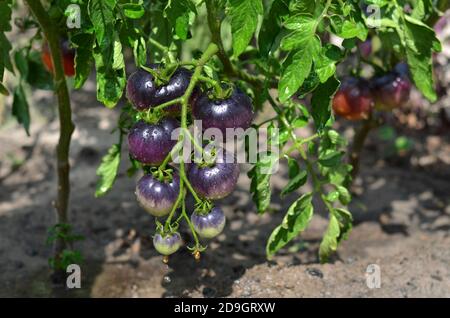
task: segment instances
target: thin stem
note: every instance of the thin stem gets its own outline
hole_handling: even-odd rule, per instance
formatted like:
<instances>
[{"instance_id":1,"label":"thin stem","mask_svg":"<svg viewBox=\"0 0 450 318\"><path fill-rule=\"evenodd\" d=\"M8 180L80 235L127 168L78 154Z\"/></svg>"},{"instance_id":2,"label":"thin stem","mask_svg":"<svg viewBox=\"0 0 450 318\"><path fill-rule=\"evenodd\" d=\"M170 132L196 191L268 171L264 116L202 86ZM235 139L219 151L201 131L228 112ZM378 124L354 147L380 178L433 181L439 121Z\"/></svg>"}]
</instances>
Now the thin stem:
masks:
<instances>
[{"instance_id":1,"label":"thin stem","mask_svg":"<svg viewBox=\"0 0 450 318\"><path fill-rule=\"evenodd\" d=\"M218 56L224 67L224 71L228 76L233 77L239 78L251 84L256 87L263 87L263 80L255 76L249 74L243 70L234 67L225 51L221 37L221 21L217 6L215 4L215 0L207 0L205 1L207 12L207 18L212 40L212 42L216 44L218 48Z\"/></svg>"},{"instance_id":2,"label":"thin stem","mask_svg":"<svg viewBox=\"0 0 450 318\"><path fill-rule=\"evenodd\" d=\"M182 97L180 97L175 99L174 99L159 105L152 108L150 108L146 111L147 113L152 112L159 111L169 106L177 104L182 102Z\"/></svg>"},{"instance_id":3,"label":"thin stem","mask_svg":"<svg viewBox=\"0 0 450 318\"><path fill-rule=\"evenodd\" d=\"M182 206L182 215L185 219L190 229L194 239L196 248L198 249L201 245L194 227L188 215L187 216L185 201L183 201Z\"/></svg>"},{"instance_id":4,"label":"thin stem","mask_svg":"<svg viewBox=\"0 0 450 318\"><path fill-rule=\"evenodd\" d=\"M149 43L158 48L159 50L163 51L167 51L170 49L166 46L165 46L152 38L149 38Z\"/></svg>"},{"instance_id":5,"label":"thin stem","mask_svg":"<svg viewBox=\"0 0 450 318\"><path fill-rule=\"evenodd\" d=\"M176 201L170 212L168 217L165 223L164 227L164 231L167 232L171 223L171 219L172 219L183 198L185 194L185 192L183 186L183 182L184 181L180 180L180 191Z\"/></svg>"},{"instance_id":6,"label":"thin stem","mask_svg":"<svg viewBox=\"0 0 450 318\"><path fill-rule=\"evenodd\" d=\"M172 151L170 151L167 155L162 163L159 167L160 170L164 170L167 165L171 159L172 157ZM175 145L174 148L178 146L176 145Z\"/></svg>"},{"instance_id":7,"label":"thin stem","mask_svg":"<svg viewBox=\"0 0 450 318\"><path fill-rule=\"evenodd\" d=\"M201 203L202 201L198 196L197 194L190 183L185 174L184 172L181 177L184 182L185 182L186 186L193 196L195 200L197 203Z\"/></svg>"},{"instance_id":8,"label":"thin stem","mask_svg":"<svg viewBox=\"0 0 450 318\"><path fill-rule=\"evenodd\" d=\"M215 80L205 76L200 75L199 78L198 76L199 81L205 82L213 86L215 91L218 96L222 96L223 93L221 92L223 91L221 86L220 86L219 82Z\"/></svg>"},{"instance_id":9,"label":"thin stem","mask_svg":"<svg viewBox=\"0 0 450 318\"><path fill-rule=\"evenodd\" d=\"M196 147L196 150L202 154L204 153L204 152L203 148L199 145L195 139L189 131L190 130L186 130L186 132L185 132L188 137L194 146L195 149Z\"/></svg>"},{"instance_id":10,"label":"thin stem","mask_svg":"<svg viewBox=\"0 0 450 318\"><path fill-rule=\"evenodd\" d=\"M313 140L319 137L319 135L317 134L315 134L298 142L293 144L292 146L285 151L280 155L280 158L284 157L287 155L291 154L293 151L297 150L298 146L300 146Z\"/></svg>"},{"instance_id":11,"label":"thin stem","mask_svg":"<svg viewBox=\"0 0 450 318\"><path fill-rule=\"evenodd\" d=\"M349 161L352 167L351 175L353 182L358 174L359 170L361 153L365 142L367 138L370 131L375 128L379 126L379 123L371 113L368 119L364 120L361 127L355 134L353 140L352 147L351 151L349 155Z\"/></svg>"},{"instance_id":12,"label":"thin stem","mask_svg":"<svg viewBox=\"0 0 450 318\"><path fill-rule=\"evenodd\" d=\"M69 173L70 169L69 160L69 153L71 137L75 127L72 121L70 99L63 68L61 48L60 47L60 37L57 26L52 20L42 5L40 1L34 0L26 0L26 2L41 27L44 34L48 42L52 58L54 71L54 75L53 79L55 92L58 100L58 105L60 132L58 143L56 148L57 158L57 172L58 176L57 199L55 205L57 212L57 223L67 223L68 219L68 210L70 191L70 182ZM60 259L61 254L65 247L67 242L60 238L55 241L54 255L56 260ZM65 271L63 271L59 278L55 277L57 279L63 279Z\"/></svg>"}]
</instances>

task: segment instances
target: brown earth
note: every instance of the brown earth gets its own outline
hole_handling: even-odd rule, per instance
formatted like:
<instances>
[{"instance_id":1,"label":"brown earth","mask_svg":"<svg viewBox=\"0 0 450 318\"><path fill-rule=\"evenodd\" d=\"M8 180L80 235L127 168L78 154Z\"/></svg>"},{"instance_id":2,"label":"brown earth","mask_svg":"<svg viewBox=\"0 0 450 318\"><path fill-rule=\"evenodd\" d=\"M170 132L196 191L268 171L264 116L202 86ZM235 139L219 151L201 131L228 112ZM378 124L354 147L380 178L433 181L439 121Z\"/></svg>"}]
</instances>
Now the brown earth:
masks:
<instances>
[{"instance_id":1,"label":"brown earth","mask_svg":"<svg viewBox=\"0 0 450 318\"><path fill-rule=\"evenodd\" d=\"M51 256L51 248L45 245L47 228L55 221L52 205L55 190L54 149L58 135L58 124L55 118L52 94L37 90L33 95L33 123L30 137L11 119L0 128L0 297L30 296L97 297L359 297L450 297L450 151L449 134L435 134L422 130L402 129L414 142L414 148L405 154L389 155L385 143L377 141L375 131L364 152L361 177L357 181L357 194L350 208L354 215L356 223L348 241L344 242L329 264L318 264L317 252L321 236L327 224L323 207L317 202L315 216L309 229L297 240L268 263L265 258L265 243L269 234L280 221L295 194L282 201L276 197L285 183L285 166L274 178L274 192L273 213L260 216L256 214L248 192L249 182L243 171L237 190L221 203L229 219L225 232L210 243L200 262L196 263L186 250L172 257L167 267L151 246L151 236L154 232L154 220L137 205L134 196L134 179L126 176L127 160L123 160L120 174L112 191L103 198L95 199L93 195L96 181L95 170L105 152L117 138L109 133L114 127L118 112L106 109L95 101L95 87L91 79L83 90L72 94L76 127L71 152L72 174L71 220L77 232L87 237L77 245L86 259L82 267L82 289L65 291L53 288L49 282L47 259ZM381 272L381 288L371 289L366 284L366 270L369 264L377 264ZM184 237L189 240L188 232L182 227Z\"/></svg>"}]
</instances>

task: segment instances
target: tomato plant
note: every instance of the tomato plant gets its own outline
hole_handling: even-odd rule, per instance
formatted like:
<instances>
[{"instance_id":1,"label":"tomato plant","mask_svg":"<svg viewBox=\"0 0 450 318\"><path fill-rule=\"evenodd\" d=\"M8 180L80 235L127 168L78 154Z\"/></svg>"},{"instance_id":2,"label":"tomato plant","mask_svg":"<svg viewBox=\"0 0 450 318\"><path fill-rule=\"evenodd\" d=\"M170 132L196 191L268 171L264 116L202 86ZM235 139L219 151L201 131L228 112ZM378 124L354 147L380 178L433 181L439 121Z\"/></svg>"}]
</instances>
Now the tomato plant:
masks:
<instances>
[{"instance_id":1,"label":"tomato plant","mask_svg":"<svg viewBox=\"0 0 450 318\"><path fill-rule=\"evenodd\" d=\"M251 129L268 140L271 151L254 151L255 140L246 143L246 158L255 157L248 175L251 180L249 192L259 214L269 212L272 193L271 176L280 162L287 162L290 177L280 195L292 194L309 181L313 186L293 201L280 224L276 225L266 244L268 259L307 228L314 213L313 198L321 200L329 214L329 223L319 248L320 261L326 261L342 240L347 238L352 228L352 215L346 208L351 199L349 187L358 164L358 154L371 127L376 124L380 112L399 107L407 99L412 83L432 102L436 99L433 83L432 54L440 50L440 44L431 26L448 5L447 1L409 0L322 1L268 0L76 0L26 1L32 15L22 21L23 28L36 30L31 44L13 49L5 33L11 30L12 0L1 0L0 42L1 46L0 79L6 68L20 79L14 90L13 113L28 132L30 120L24 87L46 81L33 79L37 74L47 74L47 81L58 97L61 134L57 153L59 181L57 207L60 223L66 223L69 188L68 150L73 129L68 88L64 76L73 74L66 66L65 48L60 43L66 38L75 55L74 89L81 89L95 66L97 99L110 109L124 101L117 126L119 138L103 159L97 171L99 178L95 196L105 195L113 185L120 165L124 136L128 142L130 174L142 169L144 175L136 186L137 201L153 216L158 217L154 246L165 257L177 251L183 243L177 228L182 224L187 225L193 235L187 246L198 260L205 247L201 240L219 235L226 223L223 211L215 201L230 194L235 188L240 169L235 154L229 154L215 135L203 135L199 138L188 129L200 122L204 133L212 128L224 135L229 130L241 131ZM353 143L348 160L345 155L347 143L333 127L335 113L349 119L363 121ZM33 41L43 44L44 63L51 72L31 74ZM136 70L131 73L125 62L126 52L131 52ZM271 108L276 116L260 120L258 115ZM187 195L194 197L195 207L186 206ZM314 131L308 136L298 134L299 130L309 131L308 126ZM1 93L8 94L8 88L1 83Z\"/></svg>"}]
</instances>

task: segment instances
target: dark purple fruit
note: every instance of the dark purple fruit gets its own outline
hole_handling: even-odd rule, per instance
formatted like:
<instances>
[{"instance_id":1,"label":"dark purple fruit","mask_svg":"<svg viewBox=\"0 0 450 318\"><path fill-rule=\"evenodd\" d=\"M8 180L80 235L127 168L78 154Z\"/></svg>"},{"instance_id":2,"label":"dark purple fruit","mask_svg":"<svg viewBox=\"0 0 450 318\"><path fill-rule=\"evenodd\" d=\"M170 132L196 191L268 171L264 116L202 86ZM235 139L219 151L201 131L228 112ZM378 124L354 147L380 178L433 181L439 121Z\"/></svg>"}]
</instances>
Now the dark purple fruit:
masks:
<instances>
[{"instance_id":1,"label":"dark purple fruit","mask_svg":"<svg viewBox=\"0 0 450 318\"><path fill-rule=\"evenodd\" d=\"M252 101L248 96L238 89L234 89L230 97L226 99L218 99L214 100L209 98L208 94L205 93L200 95L193 106L193 113L195 120L202 120L202 129L205 130L209 128L219 128L225 136L226 132L226 128L240 128L245 129L249 128L252 122L254 114L253 115Z\"/></svg>"},{"instance_id":2,"label":"dark purple fruit","mask_svg":"<svg viewBox=\"0 0 450 318\"><path fill-rule=\"evenodd\" d=\"M220 234L223 230L226 222L226 219L223 212L221 208L217 207L213 207L209 213L204 215L194 212L191 216L191 221L193 225L195 230L199 235L200 237L205 238L211 238L215 237Z\"/></svg>"},{"instance_id":3,"label":"dark purple fruit","mask_svg":"<svg viewBox=\"0 0 450 318\"><path fill-rule=\"evenodd\" d=\"M131 74L127 81L126 94L128 99L137 110L141 111L147 109L151 106L151 101L154 97L156 87L153 76L145 70L140 69L135 72Z\"/></svg>"},{"instance_id":4,"label":"dark purple fruit","mask_svg":"<svg viewBox=\"0 0 450 318\"><path fill-rule=\"evenodd\" d=\"M176 138L172 140L172 132L179 127L179 123L175 119L169 118L165 118L156 124L149 124L143 121L137 122L130 131L128 135L129 152L132 157L133 158L142 163L148 165L158 165L162 163L173 147L177 142Z\"/></svg>"},{"instance_id":5,"label":"dark purple fruit","mask_svg":"<svg viewBox=\"0 0 450 318\"><path fill-rule=\"evenodd\" d=\"M228 155L224 150L218 152L215 162L210 164L202 163L199 164L195 163L190 164L189 166L187 175L190 182L197 194L204 198L212 200L217 200L225 197L231 193L235 188L240 173L239 166L232 156Z\"/></svg>"},{"instance_id":6,"label":"dark purple fruit","mask_svg":"<svg viewBox=\"0 0 450 318\"><path fill-rule=\"evenodd\" d=\"M136 192L137 200L145 210L155 217L161 217L169 214L176 202L180 189L180 180L178 174L173 174L170 181L163 180L161 181L150 173L143 176L138 182L136 188Z\"/></svg>"},{"instance_id":7,"label":"dark purple fruit","mask_svg":"<svg viewBox=\"0 0 450 318\"><path fill-rule=\"evenodd\" d=\"M368 118L373 106L374 101L367 81L365 80L352 77L348 77L343 80L338 91L334 96L332 105L334 112L338 115L350 120L359 120Z\"/></svg>"},{"instance_id":8,"label":"dark purple fruit","mask_svg":"<svg viewBox=\"0 0 450 318\"><path fill-rule=\"evenodd\" d=\"M165 255L170 255L174 253L180 248L182 244L182 240L180 234L177 232L175 232L171 234L162 235L158 233L154 236L153 243L155 248L160 254Z\"/></svg>"},{"instance_id":9,"label":"dark purple fruit","mask_svg":"<svg viewBox=\"0 0 450 318\"><path fill-rule=\"evenodd\" d=\"M407 65L403 63L398 63L395 68L394 71L380 77L374 79L372 85L373 93L376 102L375 105L378 109L385 110L390 110L402 106L409 98L411 87L411 83L408 77L408 69Z\"/></svg>"},{"instance_id":10,"label":"dark purple fruit","mask_svg":"<svg viewBox=\"0 0 450 318\"><path fill-rule=\"evenodd\" d=\"M141 69L135 72L128 78L127 85L127 97L136 109L141 111L153 107L160 105L182 96L189 85L192 74L192 72L184 68L178 68L172 75L167 84L157 86L153 77L149 72ZM175 104L165 108L164 110L169 113L178 112L182 109L180 104ZM153 64L148 67L156 70L159 65Z\"/></svg>"},{"instance_id":11,"label":"dark purple fruit","mask_svg":"<svg viewBox=\"0 0 450 318\"><path fill-rule=\"evenodd\" d=\"M190 71L184 68L178 68L171 77L169 81L166 85L162 85L158 87L155 92L151 101L150 106L156 106L167 102L180 97L184 94L189 85L192 74ZM165 111L170 112L181 112L181 104L175 104L165 108Z\"/></svg>"}]
</instances>

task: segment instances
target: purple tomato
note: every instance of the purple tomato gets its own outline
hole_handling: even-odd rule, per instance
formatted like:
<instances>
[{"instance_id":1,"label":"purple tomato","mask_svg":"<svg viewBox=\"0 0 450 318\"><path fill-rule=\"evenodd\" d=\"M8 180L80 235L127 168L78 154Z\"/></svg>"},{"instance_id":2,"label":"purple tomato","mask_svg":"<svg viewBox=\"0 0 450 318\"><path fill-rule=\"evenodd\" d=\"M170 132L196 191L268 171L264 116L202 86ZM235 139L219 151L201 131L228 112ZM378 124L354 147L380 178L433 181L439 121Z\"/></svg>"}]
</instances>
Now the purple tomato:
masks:
<instances>
[{"instance_id":1,"label":"purple tomato","mask_svg":"<svg viewBox=\"0 0 450 318\"><path fill-rule=\"evenodd\" d=\"M219 128L225 136L227 128L243 128L244 130L250 127L254 116L252 102L248 96L238 89L234 89L231 95L225 99L210 99L208 94L204 93L199 96L193 106L193 115L196 120L201 120L203 130L210 128Z\"/></svg>"},{"instance_id":2,"label":"purple tomato","mask_svg":"<svg viewBox=\"0 0 450 318\"><path fill-rule=\"evenodd\" d=\"M180 248L182 244L182 240L180 234L177 232L175 232L171 234L162 234L158 233L154 236L153 241L154 246L155 248L160 254L165 255L170 255L174 253Z\"/></svg>"},{"instance_id":3,"label":"purple tomato","mask_svg":"<svg viewBox=\"0 0 450 318\"><path fill-rule=\"evenodd\" d=\"M213 163L208 164L204 163L193 163L189 164L187 176L197 194L206 199L217 200L225 197L231 193L234 190L237 183L240 171L239 166L233 157L223 150L217 152L217 155Z\"/></svg>"},{"instance_id":4,"label":"purple tomato","mask_svg":"<svg viewBox=\"0 0 450 318\"><path fill-rule=\"evenodd\" d=\"M205 214L199 214L198 212L194 212L191 216L191 221L193 225L196 232L198 233L200 237L205 238L211 238L215 237L220 234L223 230L226 222L225 216L221 208L217 207L213 207L209 213Z\"/></svg>"},{"instance_id":5,"label":"purple tomato","mask_svg":"<svg viewBox=\"0 0 450 318\"><path fill-rule=\"evenodd\" d=\"M158 165L162 163L173 147L177 142L176 138L172 139L172 132L179 127L179 123L175 119L169 118L164 118L156 124L149 124L143 121L139 121L133 126L128 135L129 152L132 157L133 158L142 163L148 165Z\"/></svg>"},{"instance_id":6,"label":"purple tomato","mask_svg":"<svg viewBox=\"0 0 450 318\"><path fill-rule=\"evenodd\" d=\"M175 172L172 176L171 180L159 180L151 173L143 176L138 182L136 188L136 192L137 200L145 210L155 217L161 217L169 214L176 202L180 189L180 181L179 177Z\"/></svg>"}]
</instances>

